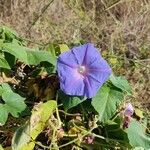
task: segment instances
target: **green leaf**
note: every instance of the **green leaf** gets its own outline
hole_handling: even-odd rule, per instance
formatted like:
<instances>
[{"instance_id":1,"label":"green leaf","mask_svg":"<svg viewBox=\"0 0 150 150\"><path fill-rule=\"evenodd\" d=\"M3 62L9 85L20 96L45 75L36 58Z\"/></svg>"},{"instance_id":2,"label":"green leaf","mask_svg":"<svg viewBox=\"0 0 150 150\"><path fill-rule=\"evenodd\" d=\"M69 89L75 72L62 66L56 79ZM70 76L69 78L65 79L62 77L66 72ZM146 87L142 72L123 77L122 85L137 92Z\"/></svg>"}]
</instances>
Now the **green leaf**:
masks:
<instances>
[{"instance_id":1,"label":"green leaf","mask_svg":"<svg viewBox=\"0 0 150 150\"><path fill-rule=\"evenodd\" d=\"M48 44L45 48L46 51L50 52L53 57L56 57L55 44Z\"/></svg>"},{"instance_id":2,"label":"green leaf","mask_svg":"<svg viewBox=\"0 0 150 150\"><path fill-rule=\"evenodd\" d=\"M5 102L5 106L8 112L12 114L12 116L17 117L19 117L19 113L23 111L24 109L25 111L26 105L24 102L25 98L24 98L17 94L13 92L10 92L6 91L2 93L2 98Z\"/></svg>"},{"instance_id":3,"label":"green leaf","mask_svg":"<svg viewBox=\"0 0 150 150\"><path fill-rule=\"evenodd\" d=\"M132 95L132 91L131 87L128 82L125 78L121 76L119 77L117 77L112 74L110 77L110 80L113 85L120 89L124 92L127 92L128 95Z\"/></svg>"},{"instance_id":4,"label":"green leaf","mask_svg":"<svg viewBox=\"0 0 150 150\"><path fill-rule=\"evenodd\" d=\"M128 137L126 132L121 128L120 124L116 124L118 123L112 121L110 124L110 122L105 125L106 138L108 138L108 141L114 141L112 140L116 141L115 140L120 143L120 147L121 145L127 148L131 148L131 145L129 143Z\"/></svg>"},{"instance_id":5,"label":"green leaf","mask_svg":"<svg viewBox=\"0 0 150 150\"><path fill-rule=\"evenodd\" d=\"M136 147L132 150L146 150L144 148L140 147Z\"/></svg>"},{"instance_id":6,"label":"green leaf","mask_svg":"<svg viewBox=\"0 0 150 150\"><path fill-rule=\"evenodd\" d=\"M11 88L8 83L3 83L1 86L4 92L5 91L10 92L10 91L13 92Z\"/></svg>"},{"instance_id":7,"label":"green leaf","mask_svg":"<svg viewBox=\"0 0 150 150\"><path fill-rule=\"evenodd\" d=\"M5 109L5 105L0 104L0 125L4 125L6 122L8 117L8 113L6 107Z\"/></svg>"},{"instance_id":8,"label":"green leaf","mask_svg":"<svg viewBox=\"0 0 150 150\"><path fill-rule=\"evenodd\" d=\"M60 90L58 94L59 98L59 100L60 98L62 102L65 110L66 111L72 108L85 101L87 99L82 96L73 96L67 95L61 91Z\"/></svg>"},{"instance_id":9,"label":"green leaf","mask_svg":"<svg viewBox=\"0 0 150 150\"><path fill-rule=\"evenodd\" d=\"M45 127L48 120L52 114L55 109L56 109L57 105L56 101L52 100L49 101L45 103L37 105L35 110L34 108L29 122L27 123L22 127L17 130L13 138L12 143L12 150L32 150L35 144L32 141L31 143L31 139L34 140L36 139L38 135L42 132Z\"/></svg>"},{"instance_id":10,"label":"green leaf","mask_svg":"<svg viewBox=\"0 0 150 150\"><path fill-rule=\"evenodd\" d=\"M48 44L45 49L46 51L50 52L53 57L56 57L57 55L58 52L59 54L58 48L57 49L57 52L55 46L56 47L59 47L56 45L58 44Z\"/></svg>"},{"instance_id":11,"label":"green leaf","mask_svg":"<svg viewBox=\"0 0 150 150\"><path fill-rule=\"evenodd\" d=\"M18 128L13 137L12 142L12 150L33 150L35 145L35 143L33 142L31 142L30 131L30 127L29 123L26 123L26 124L19 128Z\"/></svg>"},{"instance_id":12,"label":"green leaf","mask_svg":"<svg viewBox=\"0 0 150 150\"><path fill-rule=\"evenodd\" d=\"M3 68L10 69L10 67L8 63L5 59L0 57L0 68Z\"/></svg>"},{"instance_id":13,"label":"green leaf","mask_svg":"<svg viewBox=\"0 0 150 150\"><path fill-rule=\"evenodd\" d=\"M108 120L116 113L117 107L121 102L123 99L123 94L121 92L114 88L112 90L112 88L105 85L98 91L98 92L95 98L94 96L92 100L92 105L94 108L99 114L99 120L103 122L106 122Z\"/></svg>"},{"instance_id":14,"label":"green leaf","mask_svg":"<svg viewBox=\"0 0 150 150\"><path fill-rule=\"evenodd\" d=\"M3 92L3 89L0 85L0 96L1 96Z\"/></svg>"},{"instance_id":15,"label":"green leaf","mask_svg":"<svg viewBox=\"0 0 150 150\"><path fill-rule=\"evenodd\" d=\"M69 50L69 47L65 44L59 44L61 54L62 53L63 53Z\"/></svg>"},{"instance_id":16,"label":"green leaf","mask_svg":"<svg viewBox=\"0 0 150 150\"><path fill-rule=\"evenodd\" d=\"M0 150L4 150L2 146L1 145L0 143Z\"/></svg>"},{"instance_id":17,"label":"green leaf","mask_svg":"<svg viewBox=\"0 0 150 150\"><path fill-rule=\"evenodd\" d=\"M40 105L39 105L37 110L33 110L32 115L30 120L30 124L32 125L30 129L32 130L30 131L32 131L30 135L31 135L32 139L36 139L36 138L43 130L45 126L47 121L51 115L54 109L55 110L57 106L57 105L56 101L52 100L51 100L47 102Z\"/></svg>"},{"instance_id":18,"label":"green leaf","mask_svg":"<svg viewBox=\"0 0 150 150\"><path fill-rule=\"evenodd\" d=\"M19 36L18 35L16 32L6 26L2 26L0 29L1 31L2 29L4 33L8 36L12 38Z\"/></svg>"},{"instance_id":19,"label":"green leaf","mask_svg":"<svg viewBox=\"0 0 150 150\"><path fill-rule=\"evenodd\" d=\"M50 52L44 51L30 50L25 51L27 52L28 62L30 65L35 65L39 64L39 63L44 61L49 62L49 63L54 65L55 67L56 63L56 57L52 56Z\"/></svg>"},{"instance_id":20,"label":"green leaf","mask_svg":"<svg viewBox=\"0 0 150 150\"><path fill-rule=\"evenodd\" d=\"M26 48L15 43L4 43L3 46L3 51L9 53L13 55L20 60L27 64L28 64L27 53L26 52Z\"/></svg>"},{"instance_id":21,"label":"green leaf","mask_svg":"<svg viewBox=\"0 0 150 150\"><path fill-rule=\"evenodd\" d=\"M9 53L14 56L18 59L22 61L27 64L34 65L36 65L40 63L40 62L44 62L44 61L48 62L53 65L55 66L56 64L56 57L55 57L49 52L45 51L41 51L32 49L22 46L19 45L15 43L4 43L3 46L3 51Z\"/></svg>"},{"instance_id":22,"label":"green leaf","mask_svg":"<svg viewBox=\"0 0 150 150\"><path fill-rule=\"evenodd\" d=\"M140 118L144 118L143 111L141 111L141 110L136 108L135 111L134 111L136 116Z\"/></svg>"},{"instance_id":23,"label":"green leaf","mask_svg":"<svg viewBox=\"0 0 150 150\"><path fill-rule=\"evenodd\" d=\"M12 54L6 52L4 53L5 57L5 58L11 68L13 67L16 61L15 55L14 57Z\"/></svg>"},{"instance_id":24,"label":"green leaf","mask_svg":"<svg viewBox=\"0 0 150 150\"><path fill-rule=\"evenodd\" d=\"M43 66L44 70L45 71L49 74L53 74L56 73L56 66L53 65L47 62L41 62L40 64L42 68Z\"/></svg>"},{"instance_id":25,"label":"green leaf","mask_svg":"<svg viewBox=\"0 0 150 150\"><path fill-rule=\"evenodd\" d=\"M11 112L12 116L17 117L19 116L19 112L20 114L24 109L25 111L26 105L24 102L24 99L26 99L22 97L16 93L14 93L9 85L10 84L4 83L0 86L0 95L1 95L4 102L5 102L4 104L0 104L0 122L3 126L6 122L8 117L9 112L10 114Z\"/></svg>"},{"instance_id":26,"label":"green leaf","mask_svg":"<svg viewBox=\"0 0 150 150\"><path fill-rule=\"evenodd\" d=\"M129 125L129 129L128 127L127 131L129 142L133 147L142 147L146 150L148 150L150 147L150 136L145 133L145 131L143 131L143 128L141 124L137 121L133 119Z\"/></svg>"}]
</instances>

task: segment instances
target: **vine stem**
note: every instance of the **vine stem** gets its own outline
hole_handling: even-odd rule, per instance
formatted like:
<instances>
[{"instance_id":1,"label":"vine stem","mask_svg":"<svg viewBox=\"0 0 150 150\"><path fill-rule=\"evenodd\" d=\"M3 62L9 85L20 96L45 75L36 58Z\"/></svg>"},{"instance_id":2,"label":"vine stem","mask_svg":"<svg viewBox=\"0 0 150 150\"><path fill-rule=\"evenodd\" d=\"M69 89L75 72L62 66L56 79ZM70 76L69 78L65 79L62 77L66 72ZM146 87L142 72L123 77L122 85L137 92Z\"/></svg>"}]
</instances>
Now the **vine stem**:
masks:
<instances>
[{"instance_id":1,"label":"vine stem","mask_svg":"<svg viewBox=\"0 0 150 150\"><path fill-rule=\"evenodd\" d=\"M58 111L63 113L67 116L80 116L82 115L78 113L74 114L68 113L62 110L58 110Z\"/></svg>"},{"instance_id":2,"label":"vine stem","mask_svg":"<svg viewBox=\"0 0 150 150\"><path fill-rule=\"evenodd\" d=\"M56 110L56 114L58 121L58 128L57 126L58 129L61 128L61 124L62 124L59 113L58 108L57 106ZM57 91L56 97L56 101L58 104L58 93Z\"/></svg>"},{"instance_id":3,"label":"vine stem","mask_svg":"<svg viewBox=\"0 0 150 150\"><path fill-rule=\"evenodd\" d=\"M58 147L61 148L67 146L79 140L79 138L77 138L67 143L60 146ZM91 129L84 134L80 137L81 139L92 132L95 128L95 127Z\"/></svg>"},{"instance_id":4,"label":"vine stem","mask_svg":"<svg viewBox=\"0 0 150 150\"><path fill-rule=\"evenodd\" d=\"M54 146L54 150L55 149L58 149L58 146L55 141L57 140L57 136L56 133L57 135L57 130L60 129L62 124L58 110L58 107L56 107L56 114L58 122L58 123L56 127L54 125L53 128L53 133L51 143L49 147L50 150L53 149L52 146ZM58 102L58 93L57 91L56 98L56 102ZM52 126L52 125L51 124L51 126Z\"/></svg>"},{"instance_id":5,"label":"vine stem","mask_svg":"<svg viewBox=\"0 0 150 150\"><path fill-rule=\"evenodd\" d=\"M42 16L53 2L55 0L52 0L50 1L49 2L47 5L43 6L42 10L41 8L41 13L34 19L31 25L28 30L29 32L31 29Z\"/></svg>"}]
</instances>

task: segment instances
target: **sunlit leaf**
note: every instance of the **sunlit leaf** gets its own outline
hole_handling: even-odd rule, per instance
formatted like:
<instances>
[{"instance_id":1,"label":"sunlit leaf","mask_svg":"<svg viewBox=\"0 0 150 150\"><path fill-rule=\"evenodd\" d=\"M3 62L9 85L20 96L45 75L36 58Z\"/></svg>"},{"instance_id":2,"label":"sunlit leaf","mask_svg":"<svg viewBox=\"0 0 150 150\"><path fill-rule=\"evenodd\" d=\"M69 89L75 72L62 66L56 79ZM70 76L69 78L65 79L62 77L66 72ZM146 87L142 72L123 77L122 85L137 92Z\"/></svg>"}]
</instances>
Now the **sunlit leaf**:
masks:
<instances>
[{"instance_id":1,"label":"sunlit leaf","mask_svg":"<svg viewBox=\"0 0 150 150\"><path fill-rule=\"evenodd\" d=\"M9 53L14 56L18 59L22 61L27 64L34 65L40 64L39 63L44 61L48 62L53 65L55 66L56 64L56 57L53 56L50 52L46 51L41 51L28 48L15 43L4 43L3 46L3 51Z\"/></svg>"},{"instance_id":2,"label":"sunlit leaf","mask_svg":"<svg viewBox=\"0 0 150 150\"><path fill-rule=\"evenodd\" d=\"M0 150L4 150L2 146L0 144Z\"/></svg>"},{"instance_id":3,"label":"sunlit leaf","mask_svg":"<svg viewBox=\"0 0 150 150\"><path fill-rule=\"evenodd\" d=\"M12 116L16 117L19 117L19 115L24 109L25 111L26 105L24 102L25 98L22 97L18 94L13 92L11 88L8 83L3 83L0 87L0 91L2 98L2 99L5 103L4 104L0 104L0 121L1 125L4 125L7 120L9 112Z\"/></svg>"},{"instance_id":4,"label":"sunlit leaf","mask_svg":"<svg viewBox=\"0 0 150 150\"><path fill-rule=\"evenodd\" d=\"M141 110L136 108L135 111L134 111L136 116L140 118L144 118L143 113Z\"/></svg>"},{"instance_id":5,"label":"sunlit leaf","mask_svg":"<svg viewBox=\"0 0 150 150\"><path fill-rule=\"evenodd\" d=\"M62 53L69 50L69 47L65 44L59 44L60 49L61 53Z\"/></svg>"},{"instance_id":6,"label":"sunlit leaf","mask_svg":"<svg viewBox=\"0 0 150 150\"><path fill-rule=\"evenodd\" d=\"M33 150L33 149L35 145L34 141L33 143L30 136L30 127L29 123L26 124L22 126L23 127L18 128L13 137L12 142L12 150Z\"/></svg>"},{"instance_id":7,"label":"sunlit leaf","mask_svg":"<svg viewBox=\"0 0 150 150\"><path fill-rule=\"evenodd\" d=\"M20 60L28 64L28 60L26 50L27 49L15 43L4 43L3 46L3 51L9 53L13 55Z\"/></svg>"},{"instance_id":8,"label":"sunlit leaf","mask_svg":"<svg viewBox=\"0 0 150 150\"><path fill-rule=\"evenodd\" d=\"M92 98L92 104L95 109L99 114L99 120L105 122L108 120L116 113L117 107L121 102L123 99L123 94L121 92L114 88L113 89L105 85L98 91L98 92L96 96Z\"/></svg>"},{"instance_id":9,"label":"sunlit leaf","mask_svg":"<svg viewBox=\"0 0 150 150\"><path fill-rule=\"evenodd\" d=\"M0 125L4 125L6 123L8 116L8 112L6 107L5 106L5 105L0 104Z\"/></svg>"},{"instance_id":10,"label":"sunlit leaf","mask_svg":"<svg viewBox=\"0 0 150 150\"><path fill-rule=\"evenodd\" d=\"M10 69L10 67L8 63L4 58L0 58L0 68L3 68Z\"/></svg>"},{"instance_id":11,"label":"sunlit leaf","mask_svg":"<svg viewBox=\"0 0 150 150\"><path fill-rule=\"evenodd\" d=\"M131 87L128 82L125 78L121 76L119 77L117 77L112 74L110 77L110 81L111 81L113 85L120 89L124 92L127 92L130 96L132 94L132 90Z\"/></svg>"},{"instance_id":12,"label":"sunlit leaf","mask_svg":"<svg viewBox=\"0 0 150 150\"><path fill-rule=\"evenodd\" d=\"M2 98L5 102L5 107L7 108L8 112L12 114L12 116L17 117L19 117L19 113L23 111L24 109L25 111L26 105L24 102L25 98L24 98L17 94L13 92L8 92L6 91L2 93Z\"/></svg>"},{"instance_id":13,"label":"sunlit leaf","mask_svg":"<svg viewBox=\"0 0 150 150\"><path fill-rule=\"evenodd\" d=\"M3 91L12 92L13 92L10 86L8 85L10 84L5 83L4 82L1 86L3 90Z\"/></svg>"},{"instance_id":14,"label":"sunlit leaf","mask_svg":"<svg viewBox=\"0 0 150 150\"><path fill-rule=\"evenodd\" d=\"M0 85L0 96L1 96L3 92L3 89Z\"/></svg>"},{"instance_id":15,"label":"sunlit leaf","mask_svg":"<svg viewBox=\"0 0 150 150\"><path fill-rule=\"evenodd\" d=\"M54 44L48 44L45 49L47 51L51 53L53 57L56 57L56 53Z\"/></svg>"},{"instance_id":16,"label":"sunlit leaf","mask_svg":"<svg viewBox=\"0 0 150 150\"><path fill-rule=\"evenodd\" d=\"M146 150L144 148L140 147L136 147L132 150Z\"/></svg>"},{"instance_id":17,"label":"sunlit leaf","mask_svg":"<svg viewBox=\"0 0 150 150\"><path fill-rule=\"evenodd\" d=\"M50 52L44 51L40 51L30 50L25 51L27 52L28 62L30 65L36 65L43 61L49 62L50 63L54 65L56 65L56 57L52 56Z\"/></svg>"},{"instance_id":18,"label":"sunlit leaf","mask_svg":"<svg viewBox=\"0 0 150 150\"><path fill-rule=\"evenodd\" d=\"M0 30L1 30L9 37L13 38L18 36L18 34L14 31L6 26L2 26L1 28L0 26Z\"/></svg>"},{"instance_id":19,"label":"sunlit leaf","mask_svg":"<svg viewBox=\"0 0 150 150\"><path fill-rule=\"evenodd\" d=\"M133 119L129 125L129 129L128 127L127 131L129 142L133 147L142 147L146 150L148 150L150 147L150 135L146 134L144 130L143 129L142 125L137 121Z\"/></svg>"},{"instance_id":20,"label":"sunlit leaf","mask_svg":"<svg viewBox=\"0 0 150 150\"><path fill-rule=\"evenodd\" d=\"M38 105L40 106L37 106L36 110L33 110L30 121L30 136L33 138L31 139L35 139L43 130L45 126L47 121L51 115L54 109L56 109L57 103L56 105L56 101L52 101L52 100L45 103L41 104Z\"/></svg>"},{"instance_id":21,"label":"sunlit leaf","mask_svg":"<svg viewBox=\"0 0 150 150\"><path fill-rule=\"evenodd\" d=\"M33 149L35 145L33 141L36 139L38 135L42 132L45 127L48 120L52 114L55 109L56 109L57 105L56 101L52 100L49 101L45 103L40 104L33 109L31 117L29 122L28 122L23 126L17 130L13 138L12 143L12 150L33 150Z\"/></svg>"}]
</instances>

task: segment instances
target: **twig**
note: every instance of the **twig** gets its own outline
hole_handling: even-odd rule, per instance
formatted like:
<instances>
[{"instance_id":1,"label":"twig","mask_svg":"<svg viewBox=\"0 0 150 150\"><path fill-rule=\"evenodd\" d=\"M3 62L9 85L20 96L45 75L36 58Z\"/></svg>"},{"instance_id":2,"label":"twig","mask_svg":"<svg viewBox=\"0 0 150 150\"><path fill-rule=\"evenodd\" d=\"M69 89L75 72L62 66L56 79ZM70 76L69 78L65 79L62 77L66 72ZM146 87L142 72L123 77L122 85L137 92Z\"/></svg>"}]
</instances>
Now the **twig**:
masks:
<instances>
[{"instance_id":1,"label":"twig","mask_svg":"<svg viewBox=\"0 0 150 150\"><path fill-rule=\"evenodd\" d=\"M113 4L104 10L108 10L120 4L121 3L125 2L127 0L121 0Z\"/></svg>"},{"instance_id":2,"label":"twig","mask_svg":"<svg viewBox=\"0 0 150 150\"><path fill-rule=\"evenodd\" d=\"M85 136L89 134L93 134L92 131L98 126L93 126L93 128L88 131L86 131L86 130L79 127L74 124L75 127L81 129L79 130L84 131L84 133L80 138L81 139L85 137ZM58 147L61 148L67 146L74 143L75 142L79 140L79 138L78 136L77 138L71 141L60 146ZM103 136L103 138L104 138L104 137Z\"/></svg>"},{"instance_id":3,"label":"twig","mask_svg":"<svg viewBox=\"0 0 150 150\"><path fill-rule=\"evenodd\" d=\"M39 19L40 17L41 19L41 17L49 7L53 2L55 0L51 0L48 4L41 9L41 11L40 15L35 18L28 30L29 32L31 29L36 23Z\"/></svg>"},{"instance_id":4,"label":"twig","mask_svg":"<svg viewBox=\"0 0 150 150\"><path fill-rule=\"evenodd\" d=\"M49 147L42 144L43 143L37 142L33 140L32 142L33 142L37 145L45 149L49 149Z\"/></svg>"},{"instance_id":5,"label":"twig","mask_svg":"<svg viewBox=\"0 0 150 150\"><path fill-rule=\"evenodd\" d=\"M68 113L62 110L58 110L58 111L63 113L67 116L80 116L82 115L78 113L74 114Z\"/></svg>"}]
</instances>

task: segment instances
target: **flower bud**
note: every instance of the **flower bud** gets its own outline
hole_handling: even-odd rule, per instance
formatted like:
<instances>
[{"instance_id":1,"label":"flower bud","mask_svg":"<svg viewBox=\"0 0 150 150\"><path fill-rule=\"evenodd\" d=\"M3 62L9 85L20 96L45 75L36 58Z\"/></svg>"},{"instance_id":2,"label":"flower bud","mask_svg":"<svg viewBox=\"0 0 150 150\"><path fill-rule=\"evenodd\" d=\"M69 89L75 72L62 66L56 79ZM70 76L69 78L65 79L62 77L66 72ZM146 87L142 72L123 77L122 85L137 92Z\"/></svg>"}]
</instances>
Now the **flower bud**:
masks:
<instances>
[{"instance_id":1,"label":"flower bud","mask_svg":"<svg viewBox=\"0 0 150 150\"><path fill-rule=\"evenodd\" d=\"M124 111L124 116L128 116L131 117L133 115L134 111L134 109L131 103L127 104L127 105Z\"/></svg>"},{"instance_id":2,"label":"flower bud","mask_svg":"<svg viewBox=\"0 0 150 150\"><path fill-rule=\"evenodd\" d=\"M83 138L83 142L87 143L88 144L92 144L95 138L93 135L88 135Z\"/></svg>"},{"instance_id":3,"label":"flower bud","mask_svg":"<svg viewBox=\"0 0 150 150\"><path fill-rule=\"evenodd\" d=\"M59 130L58 128L57 135L58 139L64 138L63 137L65 133L63 129L64 128L60 128Z\"/></svg>"},{"instance_id":4,"label":"flower bud","mask_svg":"<svg viewBox=\"0 0 150 150\"><path fill-rule=\"evenodd\" d=\"M134 111L134 109L131 103L128 103L124 111L124 118L123 129L130 127L129 126L129 124L131 120L131 116L133 115Z\"/></svg>"}]
</instances>

